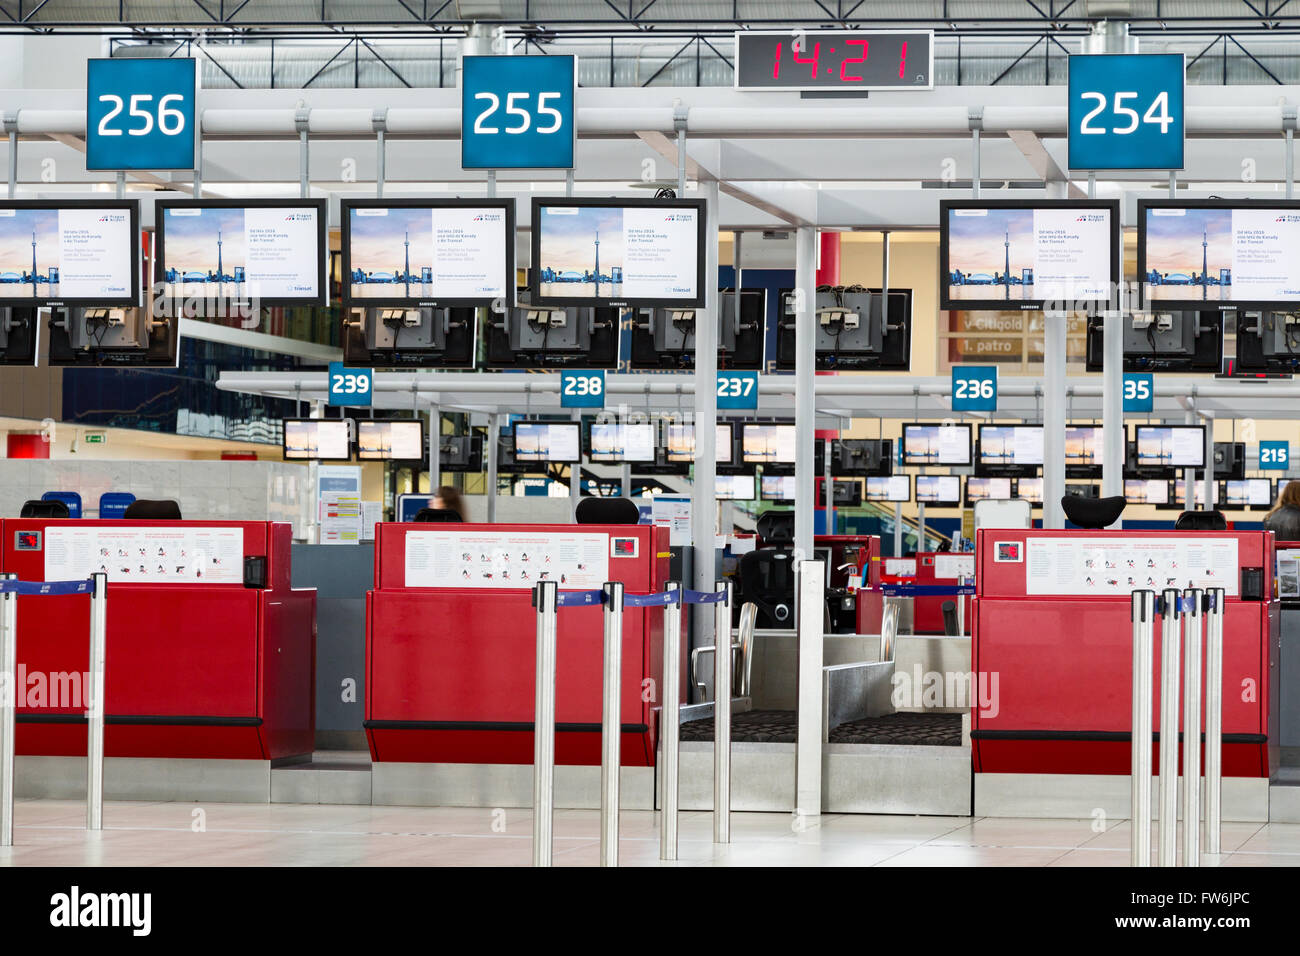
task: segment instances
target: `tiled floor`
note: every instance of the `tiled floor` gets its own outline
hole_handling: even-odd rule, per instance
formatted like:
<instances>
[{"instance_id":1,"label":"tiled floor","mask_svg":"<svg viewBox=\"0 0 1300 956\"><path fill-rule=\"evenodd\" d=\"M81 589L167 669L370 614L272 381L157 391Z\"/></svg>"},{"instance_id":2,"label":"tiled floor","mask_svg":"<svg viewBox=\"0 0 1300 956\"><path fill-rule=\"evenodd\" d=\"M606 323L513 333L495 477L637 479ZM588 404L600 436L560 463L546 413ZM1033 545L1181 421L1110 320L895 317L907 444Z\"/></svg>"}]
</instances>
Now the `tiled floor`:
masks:
<instances>
[{"instance_id":1,"label":"tiled floor","mask_svg":"<svg viewBox=\"0 0 1300 956\"><path fill-rule=\"evenodd\" d=\"M89 865L419 865L522 866L531 863L531 812L525 809L492 809L116 802L105 804L105 830L91 835L84 828L84 804L76 801L22 800L15 805L15 847L0 848L0 865L66 866ZM1127 866L1129 857L1127 821L831 815L799 827L785 814L734 813L731 845L713 846L710 813L681 813L679 865L1028 866ZM1202 861L1209 866L1300 866L1300 824L1224 824L1222 831L1223 855ZM554 862L558 865L597 865L599 812L563 809L554 815ZM629 810L621 818L620 862L625 865L659 865L659 833L656 813Z\"/></svg>"}]
</instances>

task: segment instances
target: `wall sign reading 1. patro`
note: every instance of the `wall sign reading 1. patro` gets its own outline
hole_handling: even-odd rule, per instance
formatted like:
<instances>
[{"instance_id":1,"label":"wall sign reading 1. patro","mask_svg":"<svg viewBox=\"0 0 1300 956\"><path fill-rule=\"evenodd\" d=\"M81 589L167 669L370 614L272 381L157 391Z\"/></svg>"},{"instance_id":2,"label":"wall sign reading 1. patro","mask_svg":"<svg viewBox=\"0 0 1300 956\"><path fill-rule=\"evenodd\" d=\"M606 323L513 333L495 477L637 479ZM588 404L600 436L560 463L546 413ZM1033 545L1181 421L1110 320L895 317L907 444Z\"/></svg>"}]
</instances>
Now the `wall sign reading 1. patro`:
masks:
<instances>
[{"instance_id":1,"label":"wall sign reading 1. patro","mask_svg":"<svg viewBox=\"0 0 1300 956\"><path fill-rule=\"evenodd\" d=\"M538 56L465 56L462 61L462 113L461 118L462 164L463 169L570 169L574 167L575 138L576 57L563 55Z\"/></svg>"},{"instance_id":2,"label":"wall sign reading 1. patro","mask_svg":"<svg viewBox=\"0 0 1300 956\"><path fill-rule=\"evenodd\" d=\"M857 30L815 31L742 31L735 34L735 89L747 90L852 90L933 89L933 33L929 31L887 32Z\"/></svg>"},{"instance_id":3,"label":"wall sign reading 1. patro","mask_svg":"<svg viewBox=\"0 0 1300 956\"><path fill-rule=\"evenodd\" d=\"M1184 102L1185 70L1183 54L1070 55L1068 87L1068 167L1073 170L1180 170L1184 168Z\"/></svg>"},{"instance_id":4,"label":"wall sign reading 1. patro","mask_svg":"<svg viewBox=\"0 0 1300 956\"><path fill-rule=\"evenodd\" d=\"M193 58L114 58L87 61L86 166L87 170L194 170L198 137L196 114L197 68Z\"/></svg>"}]
</instances>

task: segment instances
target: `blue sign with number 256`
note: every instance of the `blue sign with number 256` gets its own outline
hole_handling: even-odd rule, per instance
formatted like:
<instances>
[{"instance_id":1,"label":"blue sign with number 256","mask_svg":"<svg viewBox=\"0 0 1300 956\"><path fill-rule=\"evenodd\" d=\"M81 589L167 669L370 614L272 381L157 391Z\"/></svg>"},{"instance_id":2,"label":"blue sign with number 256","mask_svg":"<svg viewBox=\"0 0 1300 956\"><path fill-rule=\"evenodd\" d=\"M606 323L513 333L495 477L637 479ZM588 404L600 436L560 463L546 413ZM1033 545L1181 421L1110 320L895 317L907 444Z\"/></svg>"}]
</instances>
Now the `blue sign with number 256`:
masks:
<instances>
[{"instance_id":1,"label":"blue sign with number 256","mask_svg":"<svg viewBox=\"0 0 1300 956\"><path fill-rule=\"evenodd\" d=\"M87 170L191 170L195 168L197 138L196 117L197 66L194 58L112 58L87 61L86 162Z\"/></svg>"}]
</instances>

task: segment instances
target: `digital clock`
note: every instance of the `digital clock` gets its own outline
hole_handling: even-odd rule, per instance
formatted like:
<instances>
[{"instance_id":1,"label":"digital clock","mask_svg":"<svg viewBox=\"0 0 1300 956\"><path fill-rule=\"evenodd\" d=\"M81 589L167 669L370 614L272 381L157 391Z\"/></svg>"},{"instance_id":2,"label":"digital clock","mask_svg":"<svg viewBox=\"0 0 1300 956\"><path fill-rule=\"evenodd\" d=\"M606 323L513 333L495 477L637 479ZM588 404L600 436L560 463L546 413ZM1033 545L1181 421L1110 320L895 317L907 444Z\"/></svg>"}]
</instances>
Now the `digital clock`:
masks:
<instances>
[{"instance_id":1,"label":"digital clock","mask_svg":"<svg viewBox=\"0 0 1300 956\"><path fill-rule=\"evenodd\" d=\"M933 31L894 32L793 30L789 31L742 31L735 34L736 59L734 88L741 90L795 90L799 91L933 89Z\"/></svg>"}]
</instances>

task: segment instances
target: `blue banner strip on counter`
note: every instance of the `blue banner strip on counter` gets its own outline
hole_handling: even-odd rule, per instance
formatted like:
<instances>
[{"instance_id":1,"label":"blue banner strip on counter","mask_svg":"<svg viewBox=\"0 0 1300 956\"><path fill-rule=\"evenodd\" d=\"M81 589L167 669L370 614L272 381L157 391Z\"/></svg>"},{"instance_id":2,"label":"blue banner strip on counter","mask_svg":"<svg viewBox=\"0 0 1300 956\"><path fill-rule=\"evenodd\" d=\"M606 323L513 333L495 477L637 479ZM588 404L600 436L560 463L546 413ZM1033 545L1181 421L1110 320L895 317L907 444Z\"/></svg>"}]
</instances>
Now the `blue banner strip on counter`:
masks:
<instances>
[{"instance_id":1,"label":"blue banner strip on counter","mask_svg":"<svg viewBox=\"0 0 1300 956\"><path fill-rule=\"evenodd\" d=\"M688 590L684 590L683 595L684 602L690 604L716 604L724 602L727 594L726 590L714 592L707 592Z\"/></svg>"},{"instance_id":2,"label":"blue banner strip on counter","mask_svg":"<svg viewBox=\"0 0 1300 956\"><path fill-rule=\"evenodd\" d=\"M52 595L88 594L93 593L94 587L93 579L75 581L41 582L31 582L16 580L0 580L0 593L13 593L21 595L32 595L37 596Z\"/></svg>"},{"instance_id":3,"label":"blue banner strip on counter","mask_svg":"<svg viewBox=\"0 0 1300 956\"><path fill-rule=\"evenodd\" d=\"M658 593L638 594L624 594L624 607L648 607L678 605L681 591L666 591Z\"/></svg>"},{"instance_id":4,"label":"blue banner strip on counter","mask_svg":"<svg viewBox=\"0 0 1300 956\"><path fill-rule=\"evenodd\" d=\"M592 590L588 591L581 591L557 592L557 607L591 606L603 604L604 592L600 590Z\"/></svg>"},{"instance_id":5,"label":"blue banner strip on counter","mask_svg":"<svg viewBox=\"0 0 1300 956\"><path fill-rule=\"evenodd\" d=\"M884 585L879 588L880 593L888 597L903 596L942 596L975 595L975 587L971 585L962 586L950 585Z\"/></svg>"}]
</instances>

